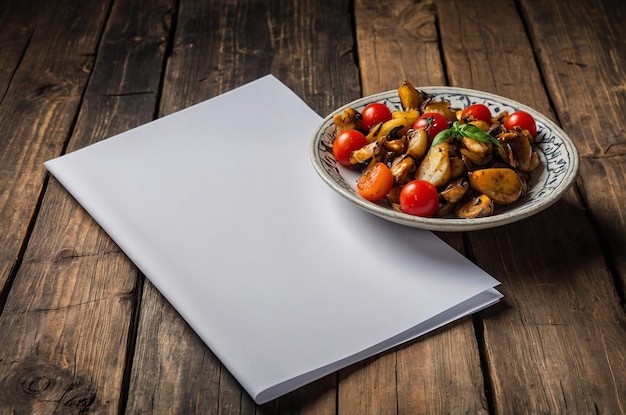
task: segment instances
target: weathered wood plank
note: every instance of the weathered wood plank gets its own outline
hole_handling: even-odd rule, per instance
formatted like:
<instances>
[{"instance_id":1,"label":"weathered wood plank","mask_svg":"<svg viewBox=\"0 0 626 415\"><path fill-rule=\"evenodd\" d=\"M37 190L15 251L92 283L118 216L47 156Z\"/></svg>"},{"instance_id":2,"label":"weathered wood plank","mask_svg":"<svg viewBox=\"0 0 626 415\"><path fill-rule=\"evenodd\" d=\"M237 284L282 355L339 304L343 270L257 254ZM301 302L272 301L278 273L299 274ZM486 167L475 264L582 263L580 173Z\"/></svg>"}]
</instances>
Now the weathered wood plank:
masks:
<instances>
[{"instance_id":1,"label":"weathered wood plank","mask_svg":"<svg viewBox=\"0 0 626 415\"><path fill-rule=\"evenodd\" d=\"M538 7L532 2L521 2L529 23L530 36L538 46L538 57L560 121L575 142L582 158L580 170L582 179L578 184L586 204L599 231L622 292L626 291L626 213L623 207L626 196L625 172L626 168L626 135L623 128L626 105L626 43L623 33L626 4L615 0L577 2L574 7L562 8L558 2L547 2Z\"/></svg>"},{"instance_id":2,"label":"weathered wood plank","mask_svg":"<svg viewBox=\"0 0 626 415\"><path fill-rule=\"evenodd\" d=\"M36 8L32 8L26 2L8 1L0 4L0 28L0 51L2 51L2 58L0 61L0 102L5 93L26 49L36 24Z\"/></svg>"},{"instance_id":3,"label":"weathered wood plank","mask_svg":"<svg viewBox=\"0 0 626 415\"><path fill-rule=\"evenodd\" d=\"M273 74L291 88L322 115L359 96L358 72L351 58L353 39L351 35L348 2L248 1L226 1L204 2L182 0L177 14L176 33L171 57L168 62L160 114L165 115L212 97L269 73ZM336 413L336 380L332 375L258 408L252 400L151 284L145 283L128 407L130 413L152 412L184 413L193 412L216 413ZM177 335L178 341L164 341L162 335L164 328Z\"/></svg>"},{"instance_id":4,"label":"weathered wood plank","mask_svg":"<svg viewBox=\"0 0 626 415\"><path fill-rule=\"evenodd\" d=\"M125 364L124 355L130 325L129 319L134 309L134 279L127 277L137 273L134 267L89 216L66 195L58 182L52 182L44 202L44 207L0 320L0 332L11 334L2 338L2 348L0 352L0 413L11 409L19 413L78 413L87 409L114 412L119 402L121 381Z\"/></svg>"},{"instance_id":5,"label":"weathered wood plank","mask_svg":"<svg viewBox=\"0 0 626 415\"><path fill-rule=\"evenodd\" d=\"M367 0L356 0L354 8L359 61L364 96L396 88L405 80L409 80L414 86L433 86L446 84L437 31L435 8L432 1L416 2L407 1L393 2L378 2Z\"/></svg>"},{"instance_id":6,"label":"weathered wood plank","mask_svg":"<svg viewBox=\"0 0 626 415\"><path fill-rule=\"evenodd\" d=\"M96 8L82 3L78 8L65 2L53 3L41 2L32 4L33 13L28 21L28 15L22 16L21 6L16 6L16 22L23 22L16 27L18 40L20 27L37 25L32 37L16 71L10 75L9 84L0 105L0 123L2 130L0 137L0 287L4 287L16 264L36 207L45 177L44 161L59 154L70 131L92 63L100 26L106 13L106 4ZM11 20L9 13L4 20ZM81 14L89 14L87 19ZM87 8L91 12L82 12ZM13 12L10 6L8 13Z\"/></svg>"},{"instance_id":7,"label":"weathered wood plank","mask_svg":"<svg viewBox=\"0 0 626 415\"><path fill-rule=\"evenodd\" d=\"M626 154L603 157L585 157L581 159L580 169L582 180L579 180L579 188L586 205L592 217L593 224L597 227L601 244L603 248L603 253L607 258L610 270L614 273L615 284L621 297L622 304L625 304L626 288L626 230L626 211L625 207L626 195ZM622 131L622 142L626 142L626 137Z\"/></svg>"},{"instance_id":8,"label":"weathered wood plank","mask_svg":"<svg viewBox=\"0 0 626 415\"><path fill-rule=\"evenodd\" d=\"M504 303L487 311L484 326L485 347L494 407L498 413L531 413L586 412L623 413L625 355L624 315L610 275L598 246L595 232L574 191L570 190L560 202L537 216L503 228L469 234L471 245L478 264L503 282L501 289L505 295ZM511 2L483 1L465 2L463 9L451 2L437 2L442 32L442 39L450 78L466 87L490 90L528 104L554 118L544 86L540 82L539 71L531 58L532 49L522 24ZM564 8L556 2L534 2L528 7L543 17L537 20L525 19L531 33L540 30L553 33L561 20L577 30L560 32L561 41L549 41L537 38L534 45L543 60L549 56L558 57L574 32L585 31L585 7L564 19L564 14L575 8ZM564 96L572 92L553 80L566 78L563 66L555 68L554 76L546 78L553 103L556 89ZM576 105L582 108L595 108L595 103L580 94ZM490 10L488 14L472 14L472 22L465 24L466 16L459 11ZM470 61L483 69L469 71L482 75L467 77ZM516 252L522 252L534 261L519 261ZM547 59L539 62L544 71L554 63ZM508 12L507 18L493 18L494 10L498 16ZM569 110L556 105L556 113ZM564 124L565 130L571 133L569 124ZM585 172L580 170L583 182Z\"/></svg>"},{"instance_id":9,"label":"weathered wood plank","mask_svg":"<svg viewBox=\"0 0 626 415\"><path fill-rule=\"evenodd\" d=\"M0 319L0 332L12 334L0 337L0 412L33 413L117 413L124 404L124 380L134 312L137 300L137 269L93 220L53 178L41 203L41 209ZM35 37L29 46L40 55L29 59L37 62L29 70L45 67L56 77L63 75L68 88L77 89L84 84L92 65L83 66L84 54L97 59L68 149L73 150L152 119L157 105L157 95L168 28L163 22L168 13L167 2L148 1L135 3L115 2L104 35L100 38L109 10L101 4L98 10L86 2L81 8L75 2L61 3L57 9L46 10L53 22L51 32L47 34L41 21L37 27L45 37ZM38 139L51 141L43 144L32 143L33 148L46 148L45 158L51 158L59 154L72 125L64 122L75 117L78 99L64 97L72 106L49 100L23 112L27 120L40 115L39 105L52 104L63 114L43 113L48 118ZM23 173L33 181L44 172L39 159L31 172ZM57 32L69 37L66 45L54 36ZM74 29L59 31L57 24ZM30 192L27 196L35 202L38 197ZM64 68L62 74L56 74L57 66ZM74 71L83 75L69 79ZM73 47L77 42L86 44L77 49ZM28 152L30 147L23 144L19 147ZM31 80L36 87L42 80ZM3 173L2 178L14 177ZM75 52L80 58L78 66ZM41 52L49 49L50 55Z\"/></svg>"},{"instance_id":10,"label":"weathered wood plank","mask_svg":"<svg viewBox=\"0 0 626 415\"><path fill-rule=\"evenodd\" d=\"M624 316L607 271L595 265L602 255L587 235L593 233L591 227L580 219L582 211L575 201L567 200L552 211L540 214L529 223L510 225L506 234L483 232L474 247L478 261L489 272L500 277L506 300L502 306L489 311L489 317L485 321L485 335L490 373L493 385L495 406L500 414L523 408L529 413L555 413L569 411L576 413L620 413L624 390ZM516 254L522 248L534 261L520 261ZM492 261L494 251L499 253L498 261Z\"/></svg>"},{"instance_id":11,"label":"weathered wood plank","mask_svg":"<svg viewBox=\"0 0 626 415\"><path fill-rule=\"evenodd\" d=\"M478 348L471 316L409 344L345 370L341 372L339 406L349 413L482 413L487 409ZM381 2L360 0L355 3L355 12L359 61L364 95L397 88L405 78L416 86L445 85L446 79L442 64L436 22L436 10L433 2L394 1L385 3ZM462 253L463 242L461 234L441 234L442 238ZM464 344L462 348L454 347L455 353L450 353L452 345Z\"/></svg>"},{"instance_id":12,"label":"weathered wood plank","mask_svg":"<svg viewBox=\"0 0 626 415\"><path fill-rule=\"evenodd\" d=\"M513 1L494 2L483 0L476 0L467 2L456 0L437 4L442 44L450 85L458 87L474 88L504 96L530 106L547 116L554 119L549 102L543 88L541 77L534 60L533 51L529 44L523 23Z\"/></svg>"},{"instance_id":13,"label":"weathered wood plank","mask_svg":"<svg viewBox=\"0 0 626 415\"><path fill-rule=\"evenodd\" d=\"M626 107L626 40L623 35L626 4L618 0L585 0L564 8L558 1L544 1L539 6L530 0L521 2L527 21L529 33L536 47L539 64L545 77L546 87L550 94L561 123L572 136L582 157L608 157L624 154L626 146L623 127L624 111ZM598 47L604 53L597 53Z\"/></svg>"}]
</instances>

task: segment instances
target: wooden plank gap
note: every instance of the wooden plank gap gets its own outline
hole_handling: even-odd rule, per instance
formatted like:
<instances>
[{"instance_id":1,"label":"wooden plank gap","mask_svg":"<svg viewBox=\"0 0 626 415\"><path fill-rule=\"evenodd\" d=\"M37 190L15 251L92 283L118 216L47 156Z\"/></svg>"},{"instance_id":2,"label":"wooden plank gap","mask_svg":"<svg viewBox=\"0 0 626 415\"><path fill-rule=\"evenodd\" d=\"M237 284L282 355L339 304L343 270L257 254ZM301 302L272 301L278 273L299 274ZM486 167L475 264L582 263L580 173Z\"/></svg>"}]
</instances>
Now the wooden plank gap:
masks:
<instances>
[{"instance_id":1,"label":"wooden plank gap","mask_svg":"<svg viewBox=\"0 0 626 415\"><path fill-rule=\"evenodd\" d=\"M604 261L613 282L614 288L620 304L626 311L626 287L622 284L618 262L613 253L611 239L606 233L603 227L596 218L593 207L589 201L585 191L585 187L582 183L579 185L578 181L584 181L580 174L574 184L573 189L577 199L583 208L586 216L588 219L599 243Z\"/></svg>"},{"instance_id":2,"label":"wooden plank gap","mask_svg":"<svg viewBox=\"0 0 626 415\"><path fill-rule=\"evenodd\" d=\"M180 8L180 0L175 0L174 7L170 15L170 19L167 23L170 27L166 27L168 33L168 37L164 53L162 64L161 73L157 90L156 102L153 115L153 119L158 119L160 114L161 103L163 95L163 87L166 81L167 69L169 63L174 49L178 19Z\"/></svg>"},{"instance_id":3,"label":"wooden plank gap","mask_svg":"<svg viewBox=\"0 0 626 415\"><path fill-rule=\"evenodd\" d=\"M138 273L135 286L131 297L135 303L132 311L127 338L128 340L126 348L124 365L119 402L119 413L123 415L126 411L130 389L132 372L138 334L140 317L141 316L144 284L146 277L140 271Z\"/></svg>"},{"instance_id":4,"label":"wooden plank gap","mask_svg":"<svg viewBox=\"0 0 626 415\"><path fill-rule=\"evenodd\" d=\"M450 85L450 80L448 74L448 64L444 52L444 47L442 39L441 30L441 25L438 11L434 4L430 4L430 9L434 17L433 25L436 33L436 40L439 57L441 68L441 73L443 80L443 84L447 86Z\"/></svg>"},{"instance_id":5,"label":"wooden plank gap","mask_svg":"<svg viewBox=\"0 0 626 415\"><path fill-rule=\"evenodd\" d=\"M10 86L13 81L14 77L18 70L25 56L33 36L33 32L30 32L25 44L18 59L17 63L14 68L11 72L7 83L5 88L2 92L2 96L0 98L0 104L3 102L10 88Z\"/></svg>"},{"instance_id":6,"label":"wooden plank gap","mask_svg":"<svg viewBox=\"0 0 626 415\"><path fill-rule=\"evenodd\" d=\"M491 365L488 360L488 356L486 342L484 336L484 316L482 311L473 315L472 318L479 356L480 364L483 376L484 394L486 400L487 410L489 414L496 413L493 397L495 393L493 381L490 369Z\"/></svg>"},{"instance_id":7,"label":"wooden plank gap","mask_svg":"<svg viewBox=\"0 0 626 415\"><path fill-rule=\"evenodd\" d=\"M89 56L90 60L90 64L89 73L86 80L85 85L81 92L80 98L78 102L77 107L62 146L61 154L65 154L71 140L74 135L80 114L85 100L85 96L89 88L93 73L93 68L98 57L102 44L105 32L110 20L114 1L111 1L108 6L103 22L100 28L100 32L97 37L95 48L95 53L91 56Z\"/></svg>"},{"instance_id":8,"label":"wooden plank gap","mask_svg":"<svg viewBox=\"0 0 626 415\"><path fill-rule=\"evenodd\" d=\"M34 208L33 213L29 222L26 232L19 249L13 266L4 285L0 290L0 317L2 314L4 309L10 292L16 277L23 261L25 253L37 219L43 203L43 199L51 176L47 174L44 180Z\"/></svg>"}]
</instances>

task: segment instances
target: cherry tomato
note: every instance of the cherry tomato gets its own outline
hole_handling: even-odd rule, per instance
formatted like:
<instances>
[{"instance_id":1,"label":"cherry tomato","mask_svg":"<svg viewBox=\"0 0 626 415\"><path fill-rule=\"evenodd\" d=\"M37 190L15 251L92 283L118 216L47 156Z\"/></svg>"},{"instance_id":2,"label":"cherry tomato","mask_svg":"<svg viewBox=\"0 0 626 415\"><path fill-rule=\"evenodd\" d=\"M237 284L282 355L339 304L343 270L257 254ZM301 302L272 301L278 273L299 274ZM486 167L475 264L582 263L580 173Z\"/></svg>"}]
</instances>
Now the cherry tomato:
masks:
<instances>
[{"instance_id":1,"label":"cherry tomato","mask_svg":"<svg viewBox=\"0 0 626 415\"><path fill-rule=\"evenodd\" d=\"M368 142L364 134L356 130L347 130L340 133L333 142L333 154L336 160L341 164L348 167L351 167L350 158L352 152L359 149L369 143Z\"/></svg>"},{"instance_id":2,"label":"cherry tomato","mask_svg":"<svg viewBox=\"0 0 626 415\"><path fill-rule=\"evenodd\" d=\"M490 110L486 105L477 103L470 105L463 110L461 118L464 120L471 121L479 120L491 124L492 120L492 115Z\"/></svg>"},{"instance_id":3,"label":"cherry tomato","mask_svg":"<svg viewBox=\"0 0 626 415\"><path fill-rule=\"evenodd\" d=\"M512 113L505 120L504 124L505 128L511 130L517 126L523 129L528 130L531 136L535 137L537 133L537 128L536 123L533 116L525 112L520 110Z\"/></svg>"},{"instance_id":4,"label":"cherry tomato","mask_svg":"<svg viewBox=\"0 0 626 415\"><path fill-rule=\"evenodd\" d=\"M435 136L440 132L449 128L448 122L446 118L440 114L436 113L425 113L418 118L413 125L413 130L421 129L425 129L427 133L429 140L432 141Z\"/></svg>"},{"instance_id":5,"label":"cherry tomato","mask_svg":"<svg viewBox=\"0 0 626 415\"><path fill-rule=\"evenodd\" d=\"M368 131L376 124L390 120L392 116L391 110L385 105L381 103L371 103L366 106L361 112L362 118L362 127Z\"/></svg>"},{"instance_id":6,"label":"cherry tomato","mask_svg":"<svg viewBox=\"0 0 626 415\"><path fill-rule=\"evenodd\" d=\"M413 180L405 185L402 189L400 195L400 206L402 211L411 215L425 217L430 217L437 211L439 203L439 195L434 185L427 181L423 180Z\"/></svg>"},{"instance_id":7,"label":"cherry tomato","mask_svg":"<svg viewBox=\"0 0 626 415\"><path fill-rule=\"evenodd\" d=\"M384 198L393 187L393 175L388 166L381 162L376 162L365 170L357 182L357 190L360 195L367 200L375 202Z\"/></svg>"}]
</instances>

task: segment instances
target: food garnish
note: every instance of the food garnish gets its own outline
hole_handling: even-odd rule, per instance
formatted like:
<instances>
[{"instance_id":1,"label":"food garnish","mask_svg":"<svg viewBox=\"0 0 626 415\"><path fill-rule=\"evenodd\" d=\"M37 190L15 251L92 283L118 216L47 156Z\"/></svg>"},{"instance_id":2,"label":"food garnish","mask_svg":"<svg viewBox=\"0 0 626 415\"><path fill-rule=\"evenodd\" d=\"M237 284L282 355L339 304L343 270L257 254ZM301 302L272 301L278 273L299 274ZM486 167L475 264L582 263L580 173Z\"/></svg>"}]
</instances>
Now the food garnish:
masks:
<instances>
[{"instance_id":1,"label":"food garnish","mask_svg":"<svg viewBox=\"0 0 626 415\"><path fill-rule=\"evenodd\" d=\"M540 159L534 148L537 128L534 118L525 111L493 113L484 103L473 103L464 108L454 108L445 100L438 100L414 88L409 81L404 81L398 89L401 109L386 109L382 103L372 102L365 107L362 112L349 108L334 116L333 120L338 132L333 144L333 154L342 166L359 171L362 175L357 184L358 193L366 199L412 215L427 217L458 217L470 219L492 215L499 207L519 201L528 191L528 182L532 172L540 166Z\"/></svg>"}]
</instances>

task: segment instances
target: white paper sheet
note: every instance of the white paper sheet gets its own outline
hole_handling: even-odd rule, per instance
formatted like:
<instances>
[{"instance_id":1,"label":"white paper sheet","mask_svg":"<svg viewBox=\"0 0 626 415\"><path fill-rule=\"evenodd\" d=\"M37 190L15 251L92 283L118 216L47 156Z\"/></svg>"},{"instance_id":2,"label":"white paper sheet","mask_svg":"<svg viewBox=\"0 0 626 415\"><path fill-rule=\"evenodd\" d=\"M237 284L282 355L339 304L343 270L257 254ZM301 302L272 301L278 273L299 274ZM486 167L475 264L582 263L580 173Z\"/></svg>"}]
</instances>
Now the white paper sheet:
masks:
<instances>
[{"instance_id":1,"label":"white paper sheet","mask_svg":"<svg viewBox=\"0 0 626 415\"><path fill-rule=\"evenodd\" d=\"M308 157L309 141L321 118L283 84L270 75L220 96L45 163L46 168L62 183L171 303L258 404L263 403L339 369L425 333L500 300L501 294L493 288L498 282L440 240L434 234L390 223L360 210L330 190L317 176Z\"/></svg>"}]
</instances>

